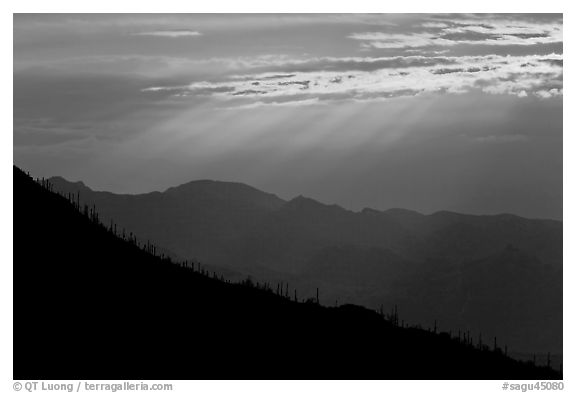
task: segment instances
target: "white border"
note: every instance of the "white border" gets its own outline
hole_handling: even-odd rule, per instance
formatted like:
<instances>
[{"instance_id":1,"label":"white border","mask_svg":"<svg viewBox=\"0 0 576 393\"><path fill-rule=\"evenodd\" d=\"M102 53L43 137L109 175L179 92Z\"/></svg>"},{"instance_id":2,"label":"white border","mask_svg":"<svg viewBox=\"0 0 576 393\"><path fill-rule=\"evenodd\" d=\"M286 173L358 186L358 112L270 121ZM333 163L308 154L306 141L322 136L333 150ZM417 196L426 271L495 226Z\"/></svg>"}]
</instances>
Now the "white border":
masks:
<instances>
[{"instance_id":1,"label":"white border","mask_svg":"<svg viewBox=\"0 0 576 393\"><path fill-rule=\"evenodd\" d=\"M323 2L307 0L291 0L287 2L273 2L261 0L212 0L208 2L196 2L181 0L165 0L158 2L100 0L89 3L75 0L42 1L38 0L17 1L12 0L3 5L1 24L2 34L0 40L5 61L1 65L2 69L3 89L1 111L2 127L0 148L2 164L0 168L0 225L3 256L1 263L0 280L2 322L0 326L2 337L0 368L2 375L1 391L12 392L12 243L12 180L13 144L12 132L13 122L12 94L13 72L7 53L13 54L13 13L47 13L68 12L81 13L104 12L122 13L139 12L154 13L158 12L167 13L176 12L215 13L310 12L314 13L355 12L543 12L564 13L564 68L569 70L564 80L564 108L576 108L572 98L571 37L576 37L573 31L574 20L570 3L566 1L546 1L540 2L488 0L466 5L461 0L439 1L409 1L391 2L383 0L356 0ZM189 391L250 393L257 392L276 393L324 390L337 393L359 389L363 392L381 393L391 389L395 391L482 392L501 391L502 381L307 381L255 381L249 382L217 381L172 381L177 392ZM574 335L568 332L576 332L571 301L574 297L574 287L575 237L576 206L568 202L576 201L576 188L574 177L576 170L576 147L573 109L564 113L564 318L564 371L566 391L573 391L572 381L574 373Z\"/></svg>"}]
</instances>

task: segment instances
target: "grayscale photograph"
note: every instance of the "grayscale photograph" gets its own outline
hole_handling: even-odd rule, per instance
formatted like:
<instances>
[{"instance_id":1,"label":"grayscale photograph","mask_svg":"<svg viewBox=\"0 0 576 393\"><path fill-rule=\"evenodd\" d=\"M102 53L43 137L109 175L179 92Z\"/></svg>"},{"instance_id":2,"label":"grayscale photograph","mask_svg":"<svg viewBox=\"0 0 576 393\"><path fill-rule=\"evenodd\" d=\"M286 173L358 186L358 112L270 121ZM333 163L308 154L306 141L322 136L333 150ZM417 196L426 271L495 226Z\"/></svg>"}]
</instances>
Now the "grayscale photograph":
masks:
<instances>
[{"instance_id":1,"label":"grayscale photograph","mask_svg":"<svg viewBox=\"0 0 576 393\"><path fill-rule=\"evenodd\" d=\"M21 380L539 380L552 391L563 388L563 14L331 14L202 14L39 14L13 13L13 379Z\"/></svg>"}]
</instances>

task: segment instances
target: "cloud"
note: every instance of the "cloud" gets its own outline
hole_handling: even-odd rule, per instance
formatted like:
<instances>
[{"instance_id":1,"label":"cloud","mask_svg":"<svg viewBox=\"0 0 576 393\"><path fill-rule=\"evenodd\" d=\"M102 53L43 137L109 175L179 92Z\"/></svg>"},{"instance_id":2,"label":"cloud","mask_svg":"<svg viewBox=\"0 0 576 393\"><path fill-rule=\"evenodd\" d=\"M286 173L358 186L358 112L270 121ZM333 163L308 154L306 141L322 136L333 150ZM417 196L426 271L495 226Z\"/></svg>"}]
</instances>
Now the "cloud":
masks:
<instances>
[{"instance_id":1,"label":"cloud","mask_svg":"<svg viewBox=\"0 0 576 393\"><path fill-rule=\"evenodd\" d=\"M18 71L43 68L54 72L107 74L112 73L118 74L139 75L159 78L164 77L192 75L199 73L207 75L233 74L230 78L251 78L242 73L246 72L268 74L267 79L281 78L299 72L308 72L321 70L330 71L371 71L386 68L405 68L431 66L437 64L451 65L456 63L455 58L448 58L440 55L446 53L442 51L427 51L416 50L418 55L388 57L313 57L302 55L271 54L255 56L221 57L215 57L200 59L192 59L184 57L132 55L108 55L86 56L63 59L52 59L48 61L15 61L14 68Z\"/></svg>"},{"instance_id":2,"label":"cloud","mask_svg":"<svg viewBox=\"0 0 576 393\"><path fill-rule=\"evenodd\" d=\"M541 23L523 20L502 20L495 18L486 20L475 18L477 19L461 19L456 22L449 20L421 23L419 32L409 33L369 32L350 34L348 38L361 41L361 47L367 49L397 49L463 45L491 45L495 46L510 45L528 45L558 43L563 42L562 21L549 22Z\"/></svg>"},{"instance_id":3,"label":"cloud","mask_svg":"<svg viewBox=\"0 0 576 393\"><path fill-rule=\"evenodd\" d=\"M259 101L290 97L345 99L364 100L374 98L406 96L428 93L459 94L475 90L490 94L508 94L517 96L532 95L542 98L549 98L562 94L562 55L552 53L547 55L509 56L490 55L486 56L469 56L434 58L425 59L419 56L399 58L356 59L329 59L332 64L364 63L368 64L377 63L381 68L366 67L366 70L342 71L323 70L326 60L315 64L321 69L303 72L257 73L231 76L218 81L207 81L195 82L185 86L149 87L143 91L174 91L181 97L202 95L224 100L233 100L237 98L252 99Z\"/></svg>"},{"instance_id":4,"label":"cloud","mask_svg":"<svg viewBox=\"0 0 576 393\"><path fill-rule=\"evenodd\" d=\"M146 36L163 37L172 38L191 37L195 37L203 35L203 34L197 31L189 30L158 30L154 31L148 31L136 33L132 35L139 36Z\"/></svg>"},{"instance_id":5,"label":"cloud","mask_svg":"<svg viewBox=\"0 0 576 393\"><path fill-rule=\"evenodd\" d=\"M437 41L433 41L438 37L434 34L430 33L408 34L393 33L371 32L367 32L365 33L354 33L347 37L355 40L364 41L361 45L364 48L392 49L417 48L431 46L441 44Z\"/></svg>"},{"instance_id":6,"label":"cloud","mask_svg":"<svg viewBox=\"0 0 576 393\"><path fill-rule=\"evenodd\" d=\"M437 29L437 28L440 29L446 28L450 26L449 24L442 22L426 22L421 25L421 26L426 28Z\"/></svg>"},{"instance_id":7,"label":"cloud","mask_svg":"<svg viewBox=\"0 0 576 393\"><path fill-rule=\"evenodd\" d=\"M296 72L327 71L372 71L387 68L402 68L432 66L438 64L454 64L456 60L444 57L415 55L409 56L379 57L332 57L328 56L322 57L275 55L262 55L264 56L229 58L217 58L206 60L213 64L225 64L231 70L248 70L253 73L258 72L266 75L262 78L273 79L291 76ZM250 75L234 75L230 77L237 79L251 78Z\"/></svg>"},{"instance_id":8,"label":"cloud","mask_svg":"<svg viewBox=\"0 0 576 393\"><path fill-rule=\"evenodd\" d=\"M534 93L537 97L544 98L549 98L557 96L564 94L563 93L562 89L554 88L547 90L539 90Z\"/></svg>"},{"instance_id":9,"label":"cloud","mask_svg":"<svg viewBox=\"0 0 576 393\"><path fill-rule=\"evenodd\" d=\"M259 108L264 107L297 107L317 105L325 105L326 103L322 101L316 97L317 98L304 99L300 100L278 101L258 101L248 104L238 105L221 108L219 109L232 110L246 110Z\"/></svg>"}]
</instances>

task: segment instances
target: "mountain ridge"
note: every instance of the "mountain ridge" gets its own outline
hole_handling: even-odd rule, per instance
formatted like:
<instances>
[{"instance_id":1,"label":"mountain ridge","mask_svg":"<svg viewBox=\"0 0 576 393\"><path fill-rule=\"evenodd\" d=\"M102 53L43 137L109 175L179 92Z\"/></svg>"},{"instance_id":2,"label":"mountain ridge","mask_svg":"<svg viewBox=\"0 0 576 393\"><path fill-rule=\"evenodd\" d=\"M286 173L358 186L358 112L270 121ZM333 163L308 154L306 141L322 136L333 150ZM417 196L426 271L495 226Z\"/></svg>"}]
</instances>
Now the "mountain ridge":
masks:
<instances>
[{"instance_id":1,"label":"mountain ridge","mask_svg":"<svg viewBox=\"0 0 576 393\"><path fill-rule=\"evenodd\" d=\"M275 193L262 190L246 183L226 180L202 179L192 180L164 189L138 193L120 193L104 190L95 190L85 184L82 180L74 181L69 180L61 176L53 176L46 179L57 185L69 184L72 185L76 184L93 192L99 192L122 196L136 196L153 194L171 192L191 186L199 184L217 184L243 187L277 198L285 203L297 200L309 200L322 205L330 207L337 207L351 213L375 213L396 214L400 213L416 215L427 217L445 215L447 214L471 217L504 217L508 216L533 221L540 221L563 222L563 220L550 218L528 217L506 212L477 214L471 213L459 212L448 210L439 210L429 213L423 213L418 210L396 207L381 209L368 206L355 210L346 208L336 203L329 204L301 194L289 199L280 197Z\"/></svg>"},{"instance_id":2,"label":"mountain ridge","mask_svg":"<svg viewBox=\"0 0 576 393\"><path fill-rule=\"evenodd\" d=\"M356 212L301 196L287 201L241 183L204 181L187 183L170 191L136 195L121 195L92 190L61 181L53 187L64 194L79 192L81 200L96 207L105 222L113 222L171 252L175 258L192 260L238 273L234 277L250 276L264 281L287 282L303 296L313 296L316 288L321 287L329 303L347 301L375 308L399 305L408 320L432 322L436 319L456 329L470 328L478 332L501 336L516 350L526 352L562 352L561 322L562 314L554 302L562 295L562 221L537 220L511 215L469 215L442 211L427 215L405 209L394 208L383 211L368 208ZM482 282L478 283L470 273L485 260L502 261L502 254L509 245L521 251L516 263L529 267L525 281L535 283L540 276L549 283L549 288L541 288L541 297L533 298L527 286L514 281L505 264L492 264L490 274L482 269ZM510 315L527 327L521 335L509 327L516 323L508 319L490 320L481 310L498 308L498 299L483 294L491 287L504 285L517 290L508 294L515 300L508 303ZM462 318L456 318L464 304L459 299L469 298L474 307L468 307ZM518 306L523 299L533 299L532 309ZM541 311L547 318L539 322L532 311ZM497 276L509 277L510 283L504 284ZM476 283L468 289L465 283Z\"/></svg>"}]
</instances>

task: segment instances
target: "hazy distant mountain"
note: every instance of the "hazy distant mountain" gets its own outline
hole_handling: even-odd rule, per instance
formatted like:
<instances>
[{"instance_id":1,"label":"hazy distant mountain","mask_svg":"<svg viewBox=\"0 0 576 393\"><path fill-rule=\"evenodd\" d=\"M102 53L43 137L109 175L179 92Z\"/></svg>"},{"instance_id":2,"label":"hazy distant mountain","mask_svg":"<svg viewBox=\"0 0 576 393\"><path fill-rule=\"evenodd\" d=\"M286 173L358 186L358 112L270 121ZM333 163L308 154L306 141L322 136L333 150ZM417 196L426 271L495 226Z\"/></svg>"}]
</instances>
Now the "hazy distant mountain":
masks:
<instances>
[{"instance_id":1,"label":"hazy distant mountain","mask_svg":"<svg viewBox=\"0 0 576 393\"><path fill-rule=\"evenodd\" d=\"M63 193L79 194L82 202L96 205L105 223L111 220L142 238L151 240L183 258L195 258L205 263L220 266L267 280L284 280L307 296L320 287L325 301L355 302L373 307L398 305L404 318L432 325L435 320L455 330L466 329L487 335L490 340L497 336L516 350L562 352L562 223L558 221L528 219L508 214L481 216L442 212L426 215L403 209L350 211L335 205L327 205L302 196L287 201L243 184L203 180L192 182L160 192L136 195L123 195L93 191L80 182L72 183L60 178L52 178L55 189Z\"/></svg>"}]
</instances>

